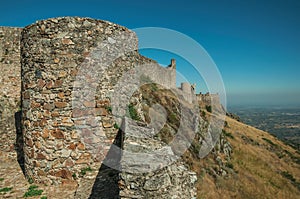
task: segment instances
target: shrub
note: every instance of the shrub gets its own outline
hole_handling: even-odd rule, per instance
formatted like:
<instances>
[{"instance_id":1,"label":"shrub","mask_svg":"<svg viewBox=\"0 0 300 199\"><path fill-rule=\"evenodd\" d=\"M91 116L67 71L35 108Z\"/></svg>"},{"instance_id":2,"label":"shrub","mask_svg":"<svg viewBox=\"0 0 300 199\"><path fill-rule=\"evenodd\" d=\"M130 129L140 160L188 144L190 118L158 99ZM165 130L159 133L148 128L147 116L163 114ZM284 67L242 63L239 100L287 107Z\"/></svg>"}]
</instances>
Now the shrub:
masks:
<instances>
[{"instance_id":1,"label":"shrub","mask_svg":"<svg viewBox=\"0 0 300 199\"><path fill-rule=\"evenodd\" d=\"M8 192L12 190L12 187L5 187L0 189L0 193L4 192L4 193Z\"/></svg>"},{"instance_id":2,"label":"shrub","mask_svg":"<svg viewBox=\"0 0 300 199\"><path fill-rule=\"evenodd\" d=\"M212 113L212 109L211 105L206 105L206 107L205 107L208 112Z\"/></svg>"},{"instance_id":3,"label":"shrub","mask_svg":"<svg viewBox=\"0 0 300 199\"><path fill-rule=\"evenodd\" d=\"M119 129L120 128L116 122L114 125L115 130L116 129Z\"/></svg>"},{"instance_id":4,"label":"shrub","mask_svg":"<svg viewBox=\"0 0 300 199\"><path fill-rule=\"evenodd\" d=\"M262 139L273 146L278 146L272 142L272 141L268 139L263 137Z\"/></svg>"},{"instance_id":5,"label":"shrub","mask_svg":"<svg viewBox=\"0 0 300 199\"><path fill-rule=\"evenodd\" d=\"M234 139L234 137L230 132L226 132L223 128L222 130L222 133L227 137L232 138L230 139Z\"/></svg>"},{"instance_id":6,"label":"shrub","mask_svg":"<svg viewBox=\"0 0 300 199\"><path fill-rule=\"evenodd\" d=\"M280 173L282 174L281 175L286 178L292 182L295 182L297 180L293 177L292 173L291 175L288 171L284 171Z\"/></svg>"},{"instance_id":7,"label":"shrub","mask_svg":"<svg viewBox=\"0 0 300 199\"><path fill-rule=\"evenodd\" d=\"M105 109L110 113L112 113L112 107L110 106L106 106Z\"/></svg>"},{"instance_id":8,"label":"shrub","mask_svg":"<svg viewBox=\"0 0 300 199\"><path fill-rule=\"evenodd\" d=\"M226 162L226 167L232 169L234 169L234 167L232 163L230 162Z\"/></svg>"},{"instance_id":9,"label":"shrub","mask_svg":"<svg viewBox=\"0 0 300 199\"><path fill-rule=\"evenodd\" d=\"M34 185L31 185L28 189L28 190L24 195L23 197L28 197L37 196L42 194L43 190L37 190L38 186Z\"/></svg>"}]
</instances>

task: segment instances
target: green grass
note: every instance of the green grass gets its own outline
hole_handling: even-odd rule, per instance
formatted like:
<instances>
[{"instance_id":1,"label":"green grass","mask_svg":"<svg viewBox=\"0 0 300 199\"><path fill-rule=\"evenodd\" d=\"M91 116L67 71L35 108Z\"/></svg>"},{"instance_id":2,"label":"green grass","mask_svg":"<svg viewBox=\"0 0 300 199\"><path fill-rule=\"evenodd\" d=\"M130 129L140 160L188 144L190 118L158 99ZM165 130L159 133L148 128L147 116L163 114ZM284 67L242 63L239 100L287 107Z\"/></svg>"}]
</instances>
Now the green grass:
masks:
<instances>
[{"instance_id":1,"label":"green grass","mask_svg":"<svg viewBox=\"0 0 300 199\"><path fill-rule=\"evenodd\" d=\"M8 192L12 190L12 187L5 187L0 189L0 193L4 193Z\"/></svg>"},{"instance_id":2,"label":"green grass","mask_svg":"<svg viewBox=\"0 0 300 199\"><path fill-rule=\"evenodd\" d=\"M89 167L88 167L81 169L80 173L83 177L87 172L91 172L93 170Z\"/></svg>"},{"instance_id":3,"label":"green grass","mask_svg":"<svg viewBox=\"0 0 300 199\"><path fill-rule=\"evenodd\" d=\"M4 179L5 178L0 178L0 181L3 181Z\"/></svg>"},{"instance_id":4,"label":"green grass","mask_svg":"<svg viewBox=\"0 0 300 199\"><path fill-rule=\"evenodd\" d=\"M129 104L128 107L129 115L131 119L139 121L141 120L138 114L136 109L135 108L133 104Z\"/></svg>"},{"instance_id":5,"label":"green grass","mask_svg":"<svg viewBox=\"0 0 300 199\"><path fill-rule=\"evenodd\" d=\"M24 195L23 197L27 198L26 197L38 196L42 194L43 190L37 190L38 186L34 185L31 185L28 189L28 190Z\"/></svg>"},{"instance_id":6,"label":"green grass","mask_svg":"<svg viewBox=\"0 0 300 199\"><path fill-rule=\"evenodd\" d=\"M47 199L47 196L43 196L39 199Z\"/></svg>"}]
</instances>

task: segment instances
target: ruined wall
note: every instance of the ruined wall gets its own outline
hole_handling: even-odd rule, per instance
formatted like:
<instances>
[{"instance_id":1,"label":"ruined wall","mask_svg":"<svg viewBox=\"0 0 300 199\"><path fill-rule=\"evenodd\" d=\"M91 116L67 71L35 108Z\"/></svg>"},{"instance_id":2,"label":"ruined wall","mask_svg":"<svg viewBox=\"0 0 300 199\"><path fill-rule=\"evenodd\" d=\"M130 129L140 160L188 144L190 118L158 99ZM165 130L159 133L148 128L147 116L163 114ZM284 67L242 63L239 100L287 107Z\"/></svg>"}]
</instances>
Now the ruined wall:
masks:
<instances>
[{"instance_id":1,"label":"ruined wall","mask_svg":"<svg viewBox=\"0 0 300 199\"><path fill-rule=\"evenodd\" d=\"M196 198L196 191L195 184L197 180L196 173L189 171L182 161L182 159L174 154L171 147L166 144L155 136L156 133L154 129L148 127L143 123L138 123L127 118L125 118L123 122L124 128L124 140L123 147L124 153L122 154L121 161L122 172L120 175L119 188L120 186L120 197L125 199L130 198L162 198L160 199L169 198Z\"/></svg>"},{"instance_id":2,"label":"ruined wall","mask_svg":"<svg viewBox=\"0 0 300 199\"><path fill-rule=\"evenodd\" d=\"M226 112L220 101L220 97L219 94L214 94L208 93L204 94L200 93L198 94L196 94L197 101L200 107L204 109L210 106L213 110L214 112L215 110L217 114L218 113L225 114Z\"/></svg>"},{"instance_id":3,"label":"ruined wall","mask_svg":"<svg viewBox=\"0 0 300 199\"><path fill-rule=\"evenodd\" d=\"M5 140L3 143L8 143L4 146L0 146L1 150L10 151L14 151L14 145L16 137L15 119L14 117L16 112L19 111L20 105L21 79L20 75L21 71L20 62L20 34L22 29L20 28L0 27L0 91L0 114L1 118L0 123L0 139Z\"/></svg>"},{"instance_id":4,"label":"ruined wall","mask_svg":"<svg viewBox=\"0 0 300 199\"><path fill-rule=\"evenodd\" d=\"M200 107L205 108L205 106L210 106L219 107L221 106L220 102L220 98L218 94L212 94L208 93L204 94L200 93L201 94L196 94L197 100L200 106Z\"/></svg>"}]
</instances>

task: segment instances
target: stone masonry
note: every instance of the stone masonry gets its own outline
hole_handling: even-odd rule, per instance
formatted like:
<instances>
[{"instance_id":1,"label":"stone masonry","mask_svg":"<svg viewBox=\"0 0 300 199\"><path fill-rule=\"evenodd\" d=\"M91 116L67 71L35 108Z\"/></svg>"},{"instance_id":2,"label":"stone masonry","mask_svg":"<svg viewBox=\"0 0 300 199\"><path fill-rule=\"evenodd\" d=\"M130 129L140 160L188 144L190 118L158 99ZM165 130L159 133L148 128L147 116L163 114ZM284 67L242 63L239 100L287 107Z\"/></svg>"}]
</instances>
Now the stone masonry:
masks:
<instances>
[{"instance_id":1,"label":"stone masonry","mask_svg":"<svg viewBox=\"0 0 300 199\"><path fill-rule=\"evenodd\" d=\"M3 143L7 143L7 145L0 146L4 151L9 151L14 149L14 142L16 139L15 118L15 113L20 110L21 79L20 52L20 42L21 28L0 27L0 114L1 118L0 123L0 132L2 131L0 139L4 141Z\"/></svg>"},{"instance_id":2,"label":"stone masonry","mask_svg":"<svg viewBox=\"0 0 300 199\"><path fill-rule=\"evenodd\" d=\"M150 80L169 89L174 89L182 94L183 98L191 103L194 99L194 92L190 84L184 83L180 89L176 89L176 65L175 60L171 60L170 66L166 68L161 67L154 61L140 55L137 50L138 40L135 34L126 28L106 21L75 17L64 17L38 21L24 28L14 28L0 27L0 74L1 105L0 109L2 118L1 126L6 125L6 131L21 133L14 121L13 115L20 110L21 104L22 116L22 130L24 146L17 143L16 147L21 147L25 154L19 156L25 160L25 175L35 181L46 184L77 183L80 179L76 177L82 169L89 167L98 170L120 131L119 126L124 126L123 149L130 151L136 151L142 147L144 151L157 149L166 145L151 135L153 129L141 127L146 124L139 124L135 129L130 121L124 120L120 124L113 115L112 104L112 98L117 91L116 86L124 74L141 65L147 65L145 72ZM197 179L194 172L189 171L180 158L162 169L153 164L156 169L154 173L137 174L129 169L144 169L124 162L126 156L121 159L121 167L128 171L122 171L120 175L119 186L121 198L195 198L195 189L194 184ZM176 158L171 149L161 154L161 158ZM128 133L133 129L134 134L144 134L147 139L137 139ZM2 138L8 140L9 151L14 147L13 138ZM198 100L203 101L203 97L198 95Z\"/></svg>"}]
</instances>

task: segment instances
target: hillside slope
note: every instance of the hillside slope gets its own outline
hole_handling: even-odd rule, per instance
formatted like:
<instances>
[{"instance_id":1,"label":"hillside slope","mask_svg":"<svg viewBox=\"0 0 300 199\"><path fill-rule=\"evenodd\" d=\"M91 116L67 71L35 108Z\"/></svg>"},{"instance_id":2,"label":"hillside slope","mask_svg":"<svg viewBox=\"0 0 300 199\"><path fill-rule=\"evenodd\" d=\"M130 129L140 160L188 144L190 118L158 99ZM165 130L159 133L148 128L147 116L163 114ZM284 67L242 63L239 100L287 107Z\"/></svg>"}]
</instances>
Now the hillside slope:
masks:
<instances>
[{"instance_id":1,"label":"hillside slope","mask_svg":"<svg viewBox=\"0 0 300 199\"><path fill-rule=\"evenodd\" d=\"M297 151L277 139L268 133L249 126L228 117L226 119L227 124L223 132L232 146L231 163L230 167L234 170L234 173L224 178L220 177L215 178L208 174L203 174L198 187L198 197L201 198L299 198L300 192L300 156ZM200 161L204 164L210 158L208 157Z\"/></svg>"},{"instance_id":2,"label":"hillside slope","mask_svg":"<svg viewBox=\"0 0 300 199\"><path fill-rule=\"evenodd\" d=\"M198 176L197 191L198 189L198 198L275 198L298 198L300 194L300 154L294 149L280 141L275 137L268 133L242 123L227 116L219 141L209 155L202 159L198 158L199 139L207 130L206 128L212 115L203 107L200 111L200 132L196 133L195 139L189 149L184 153L182 157L191 170L195 171ZM157 85L150 84L142 87L133 97L132 103L136 110L139 119L150 123L148 112L150 107L156 104L160 104L166 109L167 115L167 120L165 126L158 134L167 144L172 138L177 130L180 120L179 105L177 100L170 91L164 89Z\"/></svg>"}]
</instances>

